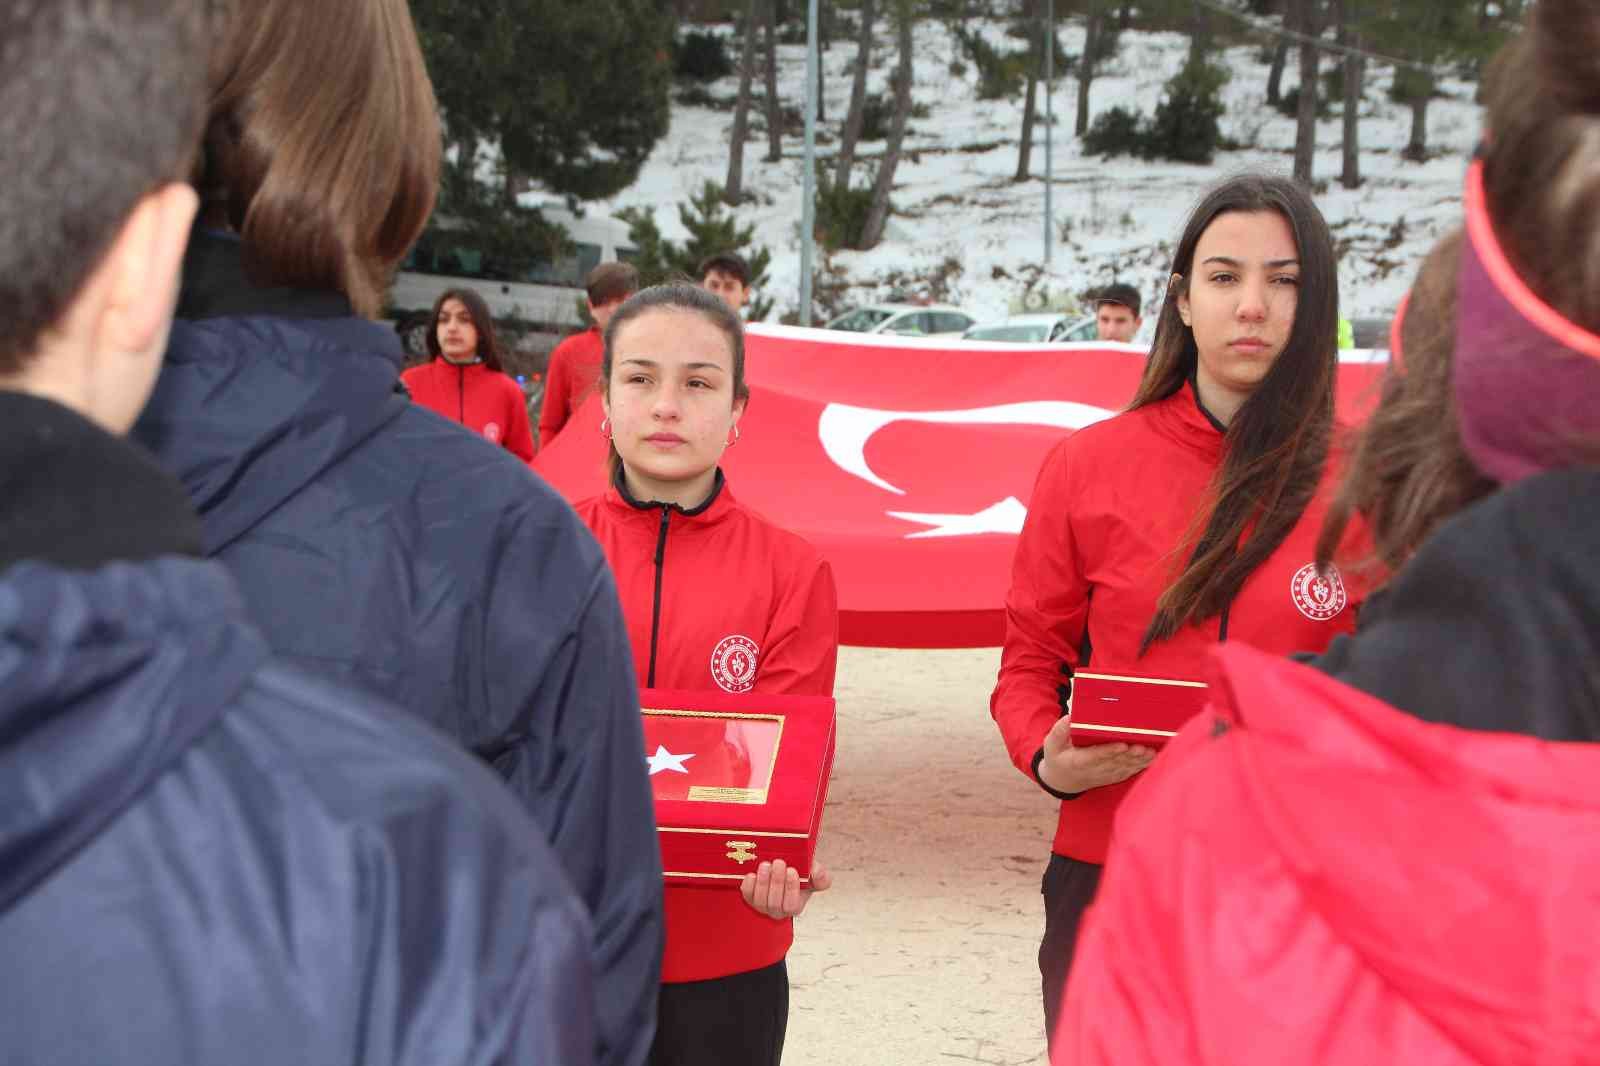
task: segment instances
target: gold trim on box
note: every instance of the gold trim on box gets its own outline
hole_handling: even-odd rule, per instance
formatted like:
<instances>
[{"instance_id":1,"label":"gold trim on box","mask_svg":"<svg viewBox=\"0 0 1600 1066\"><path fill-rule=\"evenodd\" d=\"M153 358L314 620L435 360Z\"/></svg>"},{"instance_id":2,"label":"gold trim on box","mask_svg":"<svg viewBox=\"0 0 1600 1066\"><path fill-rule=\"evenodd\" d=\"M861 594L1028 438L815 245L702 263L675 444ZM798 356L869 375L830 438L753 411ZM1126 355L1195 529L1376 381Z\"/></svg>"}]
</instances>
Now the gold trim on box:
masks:
<instances>
[{"instance_id":1,"label":"gold trim on box","mask_svg":"<svg viewBox=\"0 0 1600 1066\"><path fill-rule=\"evenodd\" d=\"M776 832L768 831L753 831L745 829L721 828L694 828L658 826L658 832L664 832L698 834L708 834L742 836L752 836L791 839L809 839L809 833Z\"/></svg>"},{"instance_id":2,"label":"gold trim on box","mask_svg":"<svg viewBox=\"0 0 1600 1066\"><path fill-rule=\"evenodd\" d=\"M688 801L707 802L717 802L759 805L767 802L768 789L755 789L725 786L693 785L688 790L687 797Z\"/></svg>"},{"instance_id":3,"label":"gold trim on box","mask_svg":"<svg viewBox=\"0 0 1600 1066\"><path fill-rule=\"evenodd\" d=\"M641 708L641 715L672 717L723 719L738 721L760 721L777 722L778 729L766 775L767 788L758 789L741 788L725 786L691 786L686 799L691 802L718 802L754 805L764 805L767 801L768 793L776 775L776 767L785 729L785 717L781 715L754 713L717 712L654 708Z\"/></svg>"},{"instance_id":4,"label":"gold trim on box","mask_svg":"<svg viewBox=\"0 0 1600 1066\"><path fill-rule=\"evenodd\" d=\"M1184 687L1207 688L1206 684L1202 682L1121 675L1095 672L1091 671L1084 671L1073 674L1074 678L1092 678L1104 680L1137 683Z\"/></svg>"},{"instance_id":5,"label":"gold trim on box","mask_svg":"<svg viewBox=\"0 0 1600 1066\"><path fill-rule=\"evenodd\" d=\"M683 871L664 871L664 876L714 880L742 880L746 873L727 874L705 873L695 873ZM808 884L811 880L808 876L799 878L802 884Z\"/></svg>"},{"instance_id":6,"label":"gold trim on box","mask_svg":"<svg viewBox=\"0 0 1600 1066\"><path fill-rule=\"evenodd\" d=\"M1177 732L1173 731L1113 725L1105 725L1073 722L1071 726L1073 730L1084 730L1104 732L1115 732L1164 737L1175 737Z\"/></svg>"}]
</instances>

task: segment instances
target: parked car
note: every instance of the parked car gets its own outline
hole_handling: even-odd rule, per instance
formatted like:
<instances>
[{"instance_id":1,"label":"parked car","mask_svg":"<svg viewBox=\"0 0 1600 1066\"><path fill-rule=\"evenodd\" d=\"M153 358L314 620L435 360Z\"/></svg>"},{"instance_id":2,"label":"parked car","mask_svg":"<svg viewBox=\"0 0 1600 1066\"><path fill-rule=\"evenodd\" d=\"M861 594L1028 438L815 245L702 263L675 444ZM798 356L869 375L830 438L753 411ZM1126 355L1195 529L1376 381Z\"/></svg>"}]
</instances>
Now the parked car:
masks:
<instances>
[{"instance_id":1,"label":"parked car","mask_svg":"<svg viewBox=\"0 0 1600 1066\"><path fill-rule=\"evenodd\" d=\"M1092 315L1072 315L1056 313L1017 314L1001 321L974 325L962 334L963 339L996 342L1025 343L1060 343L1096 340L1098 334L1096 317Z\"/></svg>"},{"instance_id":2,"label":"parked car","mask_svg":"<svg viewBox=\"0 0 1600 1066\"><path fill-rule=\"evenodd\" d=\"M973 317L953 306L884 303L863 306L848 311L827 322L824 328L867 333L924 336L945 336L958 337L976 321Z\"/></svg>"},{"instance_id":3,"label":"parked car","mask_svg":"<svg viewBox=\"0 0 1600 1066\"><path fill-rule=\"evenodd\" d=\"M1352 319L1352 332L1353 347L1357 349L1368 349L1385 350L1389 348L1391 339L1392 319L1387 317L1369 317Z\"/></svg>"}]
</instances>

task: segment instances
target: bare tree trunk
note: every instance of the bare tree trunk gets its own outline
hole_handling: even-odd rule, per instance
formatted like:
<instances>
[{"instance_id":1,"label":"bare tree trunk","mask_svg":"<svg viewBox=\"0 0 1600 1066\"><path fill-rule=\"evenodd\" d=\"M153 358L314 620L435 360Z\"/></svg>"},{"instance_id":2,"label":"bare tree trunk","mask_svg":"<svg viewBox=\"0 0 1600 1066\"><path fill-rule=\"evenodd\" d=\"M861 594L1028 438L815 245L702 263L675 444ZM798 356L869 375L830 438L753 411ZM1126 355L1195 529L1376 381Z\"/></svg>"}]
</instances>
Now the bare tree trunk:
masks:
<instances>
[{"instance_id":1,"label":"bare tree trunk","mask_svg":"<svg viewBox=\"0 0 1600 1066\"><path fill-rule=\"evenodd\" d=\"M1036 68L1030 64L1027 76L1024 106L1019 144L1017 167L1013 179L1016 183L1029 180L1030 174L1032 141L1037 112L1036 105L1037 90L1040 79Z\"/></svg>"},{"instance_id":2,"label":"bare tree trunk","mask_svg":"<svg viewBox=\"0 0 1600 1066\"><path fill-rule=\"evenodd\" d=\"M865 250L875 247L882 239L890 206L889 202L895 172L901 153L911 105L913 29L911 0L897 0L899 56L893 120L888 144L874 184L872 198L864 225L860 249Z\"/></svg>"},{"instance_id":3,"label":"bare tree trunk","mask_svg":"<svg viewBox=\"0 0 1600 1066\"><path fill-rule=\"evenodd\" d=\"M1105 16L1100 12L1098 0L1090 0L1090 7L1086 22L1086 35L1083 53L1078 64L1078 87L1075 135L1081 139L1089 129L1089 115L1090 89L1093 80L1104 27ZM1055 42L1051 40L1049 44L1052 48Z\"/></svg>"},{"instance_id":4,"label":"bare tree trunk","mask_svg":"<svg viewBox=\"0 0 1600 1066\"><path fill-rule=\"evenodd\" d=\"M1427 111L1432 93L1433 81L1431 75L1419 79L1419 92L1413 96L1410 102L1412 113L1412 123L1409 143L1403 154L1407 159L1418 162L1425 161L1427 157Z\"/></svg>"},{"instance_id":5,"label":"bare tree trunk","mask_svg":"<svg viewBox=\"0 0 1600 1066\"><path fill-rule=\"evenodd\" d=\"M1267 104L1275 107L1281 102L1282 96L1281 87L1289 49L1289 42L1287 38L1279 38L1274 48L1267 86Z\"/></svg>"},{"instance_id":6,"label":"bare tree trunk","mask_svg":"<svg viewBox=\"0 0 1600 1066\"><path fill-rule=\"evenodd\" d=\"M1298 118L1293 175L1295 180L1309 186L1313 179L1317 111L1319 102L1319 51L1314 41L1319 28L1312 10L1313 0L1297 0L1301 10L1300 28L1306 36L1300 47L1300 73Z\"/></svg>"},{"instance_id":7,"label":"bare tree trunk","mask_svg":"<svg viewBox=\"0 0 1600 1066\"><path fill-rule=\"evenodd\" d=\"M1286 36L1279 36L1274 46L1267 87L1267 102L1269 106L1277 107L1282 101L1282 82L1289 52L1290 39ZM1299 0L1286 0L1283 9L1283 28L1287 31L1298 30Z\"/></svg>"},{"instance_id":8,"label":"bare tree trunk","mask_svg":"<svg viewBox=\"0 0 1600 1066\"><path fill-rule=\"evenodd\" d=\"M1364 61L1355 52L1361 45L1360 34L1349 29L1352 19L1350 10L1354 5L1354 0L1337 0L1337 16L1339 20L1339 42L1353 50L1346 53L1343 64L1343 166L1340 183L1347 189L1355 189L1361 185L1359 154L1359 112L1364 74Z\"/></svg>"},{"instance_id":9,"label":"bare tree trunk","mask_svg":"<svg viewBox=\"0 0 1600 1066\"><path fill-rule=\"evenodd\" d=\"M777 91L777 71L776 48L777 26L777 0L767 0L764 38L765 68L766 119L768 131L768 152L766 160L771 163L782 159L782 107Z\"/></svg>"},{"instance_id":10,"label":"bare tree trunk","mask_svg":"<svg viewBox=\"0 0 1600 1066\"><path fill-rule=\"evenodd\" d=\"M1028 180L1030 175L1033 132L1037 116L1037 93L1043 61L1043 47L1044 33L1036 3L1026 1L1021 9L1022 15L1032 29L1030 36L1030 61L1027 67L1025 97L1020 136L1017 167L1013 179L1014 183Z\"/></svg>"},{"instance_id":11,"label":"bare tree trunk","mask_svg":"<svg viewBox=\"0 0 1600 1066\"><path fill-rule=\"evenodd\" d=\"M842 134L834 185L847 188L857 143L863 125L867 75L870 64L872 45L872 28L874 13L874 0L862 0L858 41L850 102Z\"/></svg>"},{"instance_id":12,"label":"bare tree trunk","mask_svg":"<svg viewBox=\"0 0 1600 1066\"><path fill-rule=\"evenodd\" d=\"M829 47L832 15L832 0L819 0L818 13L818 85L816 121L820 124L826 121L825 94L825 65L821 62Z\"/></svg>"},{"instance_id":13,"label":"bare tree trunk","mask_svg":"<svg viewBox=\"0 0 1600 1066\"><path fill-rule=\"evenodd\" d=\"M756 0L748 0L744 28L745 32L740 65L740 77L730 136L729 165L723 195L724 202L736 206L742 198L742 170L744 143L748 133L748 116L755 59L756 25Z\"/></svg>"},{"instance_id":14,"label":"bare tree trunk","mask_svg":"<svg viewBox=\"0 0 1600 1066\"><path fill-rule=\"evenodd\" d=\"M1208 9L1198 0L1192 0L1191 46L1189 62L1198 64L1207 60L1210 49L1210 21Z\"/></svg>"}]
</instances>

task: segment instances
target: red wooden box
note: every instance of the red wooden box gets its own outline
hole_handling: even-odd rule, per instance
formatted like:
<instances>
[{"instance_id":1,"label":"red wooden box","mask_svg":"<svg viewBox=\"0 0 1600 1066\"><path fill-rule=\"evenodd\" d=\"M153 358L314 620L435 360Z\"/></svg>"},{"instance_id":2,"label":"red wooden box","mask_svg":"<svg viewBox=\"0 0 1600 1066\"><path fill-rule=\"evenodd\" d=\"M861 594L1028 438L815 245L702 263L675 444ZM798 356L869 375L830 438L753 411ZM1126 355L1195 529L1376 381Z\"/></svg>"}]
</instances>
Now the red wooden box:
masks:
<instances>
[{"instance_id":1,"label":"red wooden box","mask_svg":"<svg viewBox=\"0 0 1600 1066\"><path fill-rule=\"evenodd\" d=\"M763 861L782 859L808 881L827 791L835 743L835 703L831 698L648 690L640 691L645 743L666 881L679 884L714 885L737 881Z\"/></svg>"},{"instance_id":2,"label":"red wooden box","mask_svg":"<svg viewBox=\"0 0 1600 1066\"><path fill-rule=\"evenodd\" d=\"M1120 672L1116 674L1081 671L1073 675L1070 706L1071 741L1076 746L1121 742L1153 747L1163 747L1188 720L1204 708L1208 688L1201 682Z\"/></svg>"}]
</instances>

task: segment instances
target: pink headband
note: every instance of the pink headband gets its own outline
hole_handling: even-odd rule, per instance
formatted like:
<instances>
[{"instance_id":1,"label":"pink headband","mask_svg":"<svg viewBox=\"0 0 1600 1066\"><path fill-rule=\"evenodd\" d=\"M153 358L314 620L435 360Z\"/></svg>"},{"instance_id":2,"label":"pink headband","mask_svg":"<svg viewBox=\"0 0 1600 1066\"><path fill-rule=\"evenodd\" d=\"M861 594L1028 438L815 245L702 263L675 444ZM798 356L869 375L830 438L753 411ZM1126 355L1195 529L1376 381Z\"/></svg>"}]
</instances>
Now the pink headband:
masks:
<instances>
[{"instance_id":1,"label":"pink headband","mask_svg":"<svg viewBox=\"0 0 1600 1066\"><path fill-rule=\"evenodd\" d=\"M1495 235L1484 192L1483 162L1476 159L1468 170L1465 193L1466 232L1457 283L1457 314L1453 377L1463 443L1474 464L1497 482L1509 483L1542 471L1578 464L1600 451L1600 336L1573 324L1534 293L1514 271ZM1393 354L1398 360L1400 322L1397 314Z\"/></svg>"}]
</instances>

